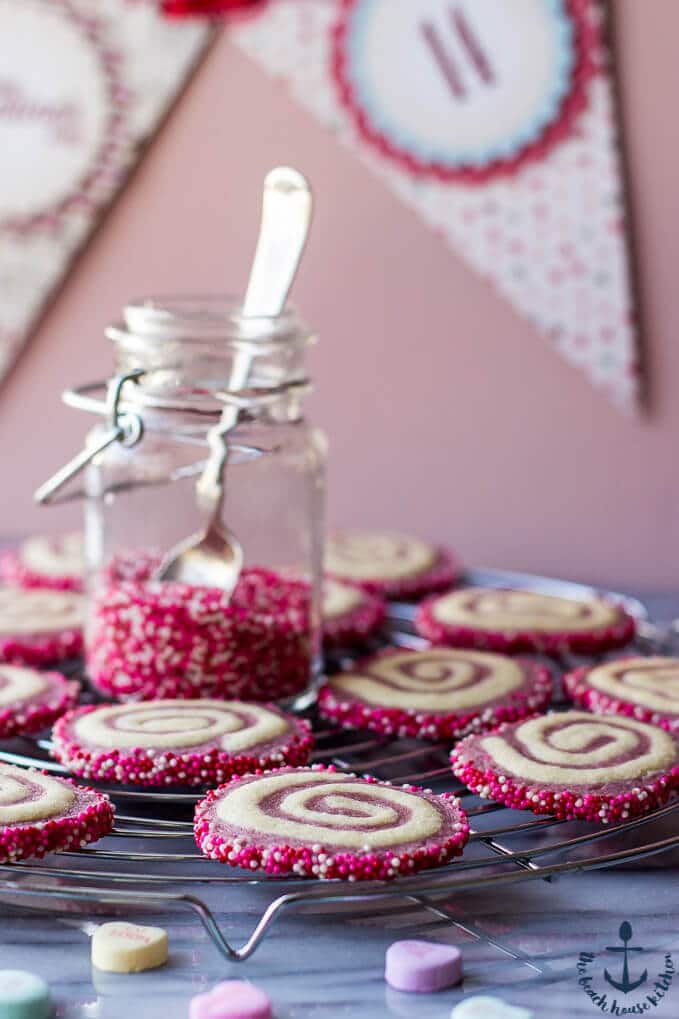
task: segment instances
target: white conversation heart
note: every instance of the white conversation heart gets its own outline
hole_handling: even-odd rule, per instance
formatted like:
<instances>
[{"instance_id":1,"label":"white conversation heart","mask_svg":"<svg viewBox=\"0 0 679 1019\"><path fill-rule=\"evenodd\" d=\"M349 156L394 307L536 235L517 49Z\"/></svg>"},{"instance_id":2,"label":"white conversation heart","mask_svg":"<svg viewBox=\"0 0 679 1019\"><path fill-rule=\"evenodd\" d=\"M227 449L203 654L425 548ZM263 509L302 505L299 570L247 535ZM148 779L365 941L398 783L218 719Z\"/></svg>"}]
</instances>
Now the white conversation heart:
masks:
<instances>
[{"instance_id":1,"label":"white conversation heart","mask_svg":"<svg viewBox=\"0 0 679 1019\"><path fill-rule=\"evenodd\" d=\"M168 940L166 931L160 927L143 926L121 921L102 924L96 930L92 938L91 951L93 965L97 968L108 972L127 973L138 972L161 966L168 960Z\"/></svg>"}]
</instances>

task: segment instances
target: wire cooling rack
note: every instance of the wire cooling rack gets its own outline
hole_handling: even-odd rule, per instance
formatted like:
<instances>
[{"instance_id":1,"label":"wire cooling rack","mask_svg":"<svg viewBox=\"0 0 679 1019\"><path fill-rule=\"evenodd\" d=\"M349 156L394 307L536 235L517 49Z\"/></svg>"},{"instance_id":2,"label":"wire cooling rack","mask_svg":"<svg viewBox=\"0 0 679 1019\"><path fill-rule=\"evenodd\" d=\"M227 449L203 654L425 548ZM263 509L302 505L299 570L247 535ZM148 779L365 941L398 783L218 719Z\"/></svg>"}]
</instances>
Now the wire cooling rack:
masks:
<instances>
[{"instance_id":1,"label":"wire cooling rack","mask_svg":"<svg viewBox=\"0 0 679 1019\"><path fill-rule=\"evenodd\" d=\"M193 842L191 820L195 803L203 793L187 790L148 790L98 785L116 803L116 822L113 834L82 850L50 855L46 860L0 865L0 900L55 911L122 906L161 908L182 906L195 912L219 952L232 961L245 961L255 952L276 919L289 910L325 912L387 908L397 903L431 904L472 888L538 879L551 880L561 875L634 862L679 847L679 799L643 817L612 826L560 821L513 810L482 800L459 785L448 766L449 745L435 745L412 739L391 740L369 733L349 733L330 727L310 711L316 737L315 761L334 764L339 770L368 774L397 783L408 782L460 795L473 831L463 857L442 868L389 883L304 880L266 877L233 870L202 858ZM248 940L238 947L228 943L200 891L215 887L249 893L257 920ZM593 589L547 578L489 570L472 570L466 575L467 584L515 587L580 598L592 595ZM679 636L672 626L663 631L648 621L643 603L616 595L640 623L635 653L672 652ZM56 774L67 772L49 757L49 741L24 739L0 744L1 761L44 768ZM413 606L393 604L385 631L375 648L386 642L411 647L424 646L412 629ZM583 661L569 656L556 663L555 709L560 708L559 674ZM352 656L340 654L327 664L330 670L349 664Z\"/></svg>"}]
</instances>

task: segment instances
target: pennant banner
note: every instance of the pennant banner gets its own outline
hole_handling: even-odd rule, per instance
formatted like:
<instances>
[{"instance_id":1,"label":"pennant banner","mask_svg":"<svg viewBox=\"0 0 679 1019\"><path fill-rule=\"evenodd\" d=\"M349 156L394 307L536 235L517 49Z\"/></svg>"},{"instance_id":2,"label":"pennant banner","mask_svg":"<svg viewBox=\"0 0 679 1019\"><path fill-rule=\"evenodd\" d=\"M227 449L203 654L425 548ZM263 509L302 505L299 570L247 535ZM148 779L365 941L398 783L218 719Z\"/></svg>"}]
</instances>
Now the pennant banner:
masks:
<instances>
[{"instance_id":1,"label":"pennant banner","mask_svg":"<svg viewBox=\"0 0 679 1019\"><path fill-rule=\"evenodd\" d=\"M613 84L602 37L599 0L279 0L259 16L230 30L236 44L267 71L287 81L293 96L369 165L402 200L445 237L450 247L479 273L490 279L561 355L620 406L629 410L639 401L640 383Z\"/></svg>"},{"instance_id":2,"label":"pennant banner","mask_svg":"<svg viewBox=\"0 0 679 1019\"><path fill-rule=\"evenodd\" d=\"M0 378L8 370L42 308L127 176L145 144L209 42L210 30L202 23L167 23L150 0L0 0L0 37L2 49L0 68L0 151L2 155L0 211Z\"/></svg>"}]
</instances>

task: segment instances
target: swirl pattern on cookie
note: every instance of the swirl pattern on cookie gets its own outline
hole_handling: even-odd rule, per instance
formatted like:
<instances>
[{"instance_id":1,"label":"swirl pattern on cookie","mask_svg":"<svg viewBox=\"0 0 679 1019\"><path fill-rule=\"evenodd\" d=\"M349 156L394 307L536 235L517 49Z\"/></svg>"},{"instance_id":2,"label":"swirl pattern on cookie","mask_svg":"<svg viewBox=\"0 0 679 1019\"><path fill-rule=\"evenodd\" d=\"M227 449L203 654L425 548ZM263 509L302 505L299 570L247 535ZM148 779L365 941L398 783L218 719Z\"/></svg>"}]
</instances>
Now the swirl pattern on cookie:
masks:
<instances>
[{"instance_id":1,"label":"swirl pattern on cookie","mask_svg":"<svg viewBox=\"0 0 679 1019\"><path fill-rule=\"evenodd\" d=\"M544 781L572 786L577 784L598 785L639 778L651 773L664 771L677 760L677 749L674 740L662 730L631 719L605 719L580 712L569 712L564 714L544 716L524 722L511 733L486 736L482 741L483 749L501 769L530 782Z\"/></svg>"},{"instance_id":2,"label":"swirl pattern on cookie","mask_svg":"<svg viewBox=\"0 0 679 1019\"><path fill-rule=\"evenodd\" d=\"M454 797L436 795L408 786L400 787L319 768L293 769L287 768L257 776L248 775L212 792L197 806L195 831L198 844L206 855L237 866L258 866L276 873L314 874L321 877L387 877L446 861L460 851L469 833L466 818Z\"/></svg>"},{"instance_id":3,"label":"swirl pattern on cookie","mask_svg":"<svg viewBox=\"0 0 679 1019\"><path fill-rule=\"evenodd\" d=\"M337 675L330 679L329 685L339 691L346 691L374 705L404 707L419 710L439 710L462 709L483 705L503 697L520 687L524 681L524 670L519 662L508 657L464 650L433 649L419 652L413 651L380 656L365 662L351 672Z\"/></svg>"},{"instance_id":4,"label":"swirl pattern on cookie","mask_svg":"<svg viewBox=\"0 0 679 1019\"><path fill-rule=\"evenodd\" d=\"M597 666L577 669L563 678L564 689L574 702L594 712L632 715L672 730L679 730L679 659L660 656L649 656L614 660Z\"/></svg>"},{"instance_id":5,"label":"swirl pattern on cookie","mask_svg":"<svg viewBox=\"0 0 679 1019\"><path fill-rule=\"evenodd\" d=\"M0 590L0 661L21 665L42 665L78 655L82 650L82 629L85 612L85 599L81 594L63 590L7 588Z\"/></svg>"},{"instance_id":6,"label":"swirl pattern on cookie","mask_svg":"<svg viewBox=\"0 0 679 1019\"><path fill-rule=\"evenodd\" d=\"M568 629L586 630L612 624L616 617L616 608L610 603L602 600L580 601L525 591L475 589L471 588L440 598L434 609L435 617L444 622L502 631L521 630L543 630L548 631Z\"/></svg>"},{"instance_id":7,"label":"swirl pattern on cookie","mask_svg":"<svg viewBox=\"0 0 679 1019\"><path fill-rule=\"evenodd\" d=\"M587 600L572 599L530 591L477 588L468 588L431 599L419 608L416 619L417 631L436 643L448 643L464 646L493 646L496 650L539 649L563 646L613 646L630 639L634 631L633 621L619 606L604 598L593 597Z\"/></svg>"},{"instance_id":8,"label":"swirl pattern on cookie","mask_svg":"<svg viewBox=\"0 0 679 1019\"><path fill-rule=\"evenodd\" d=\"M451 757L454 773L473 789L511 806L529 807L539 814L555 809L558 816L581 816L602 820L644 812L665 799L679 783L679 745L672 735L662 729L631 718L592 715L580 710L539 717L501 727L496 733L467 737L453 751Z\"/></svg>"},{"instance_id":9,"label":"swirl pattern on cookie","mask_svg":"<svg viewBox=\"0 0 679 1019\"><path fill-rule=\"evenodd\" d=\"M622 699L626 699L638 704L652 708L657 711L675 714L679 713L679 660L659 657L649 657L608 663L590 670L588 676L589 684L596 689Z\"/></svg>"},{"instance_id":10,"label":"swirl pattern on cookie","mask_svg":"<svg viewBox=\"0 0 679 1019\"><path fill-rule=\"evenodd\" d=\"M15 735L36 733L50 725L61 715L76 704L80 688L77 682L67 680L57 672L39 672L34 669L8 665L0 665L0 737L7 738Z\"/></svg>"},{"instance_id":11,"label":"swirl pattern on cookie","mask_svg":"<svg viewBox=\"0 0 679 1019\"><path fill-rule=\"evenodd\" d=\"M83 535L74 533L56 537L36 536L26 540L18 546L6 549L0 553L0 578L9 586L31 589L45 589L81 591L83 587L84 565Z\"/></svg>"},{"instance_id":12,"label":"swirl pattern on cookie","mask_svg":"<svg viewBox=\"0 0 679 1019\"><path fill-rule=\"evenodd\" d=\"M375 578L390 580L421 573L431 568L436 559L436 550L429 544L416 538L394 533L338 532L330 536L326 546L325 567L328 572L347 579L364 580Z\"/></svg>"},{"instance_id":13,"label":"swirl pattern on cookie","mask_svg":"<svg viewBox=\"0 0 679 1019\"><path fill-rule=\"evenodd\" d=\"M0 825L15 824L28 821L47 820L68 811L75 802L75 794L73 788L54 778L35 771L27 771L11 766L1 765L0 770Z\"/></svg>"},{"instance_id":14,"label":"swirl pattern on cookie","mask_svg":"<svg viewBox=\"0 0 679 1019\"><path fill-rule=\"evenodd\" d=\"M216 810L216 817L227 826L246 829L258 837L277 837L287 842L300 837L335 848L359 849L368 844L373 848L381 848L426 839L440 833L444 818L431 802L396 787L367 785L360 780L324 772L301 771L297 773L271 774L254 783L237 783L220 801Z\"/></svg>"},{"instance_id":15,"label":"swirl pattern on cookie","mask_svg":"<svg viewBox=\"0 0 679 1019\"><path fill-rule=\"evenodd\" d=\"M456 577L456 567L449 553L417 538L392 532L340 531L330 534L326 544L324 569L330 575L357 583L368 590L394 597L402 596L407 597L448 588Z\"/></svg>"},{"instance_id":16,"label":"swirl pattern on cookie","mask_svg":"<svg viewBox=\"0 0 679 1019\"><path fill-rule=\"evenodd\" d=\"M13 705L17 702L37 697L49 689L49 682L45 674L32 669L5 665L0 667L0 709Z\"/></svg>"},{"instance_id":17,"label":"swirl pattern on cookie","mask_svg":"<svg viewBox=\"0 0 679 1019\"><path fill-rule=\"evenodd\" d=\"M0 589L0 636L21 636L37 634L49 634L81 628L84 620L85 602L84 597L76 593L42 590Z\"/></svg>"},{"instance_id":18,"label":"swirl pattern on cookie","mask_svg":"<svg viewBox=\"0 0 679 1019\"><path fill-rule=\"evenodd\" d=\"M270 743L290 729L289 724L282 715L259 705L242 706L237 702L223 702L211 700L183 701L142 702L101 708L81 716L72 726L72 731L85 743L111 748L153 747L159 749L185 748L215 744L223 749L235 752Z\"/></svg>"},{"instance_id":19,"label":"swirl pattern on cookie","mask_svg":"<svg viewBox=\"0 0 679 1019\"><path fill-rule=\"evenodd\" d=\"M46 775L33 769L25 769L0 762L0 862L10 862L34 856L41 857L50 852L68 848L77 848L110 832L113 825L113 810L107 797L86 787L74 785L71 781Z\"/></svg>"},{"instance_id":20,"label":"swirl pattern on cookie","mask_svg":"<svg viewBox=\"0 0 679 1019\"><path fill-rule=\"evenodd\" d=\"M546 705L551 697L552 683L548 670L535 663L506 656L462 649L439 648L420 651L383 652L359 663L349 671L332 676L318 694L321 714L352 728L373 728L386 734L436 739L455 738L469 731L486 729L505 721L522 717Z\"/></svg>"},{"instance_id":21,"label":"swirl pattern on cookie","mask_svg":"<svg viewBox=\"0 0 679 1019\"><path fill-rule=\"evenodd\" d=\"M82 708L62 718L54 729L54 751L59 760L77 774L133 783L156 784L173 780L189 784L223 780L248 769L283 762L306 763L312 742L308 723L263 705L203 699L199 700L164 700Z\"/></svg>"}]
</instances>

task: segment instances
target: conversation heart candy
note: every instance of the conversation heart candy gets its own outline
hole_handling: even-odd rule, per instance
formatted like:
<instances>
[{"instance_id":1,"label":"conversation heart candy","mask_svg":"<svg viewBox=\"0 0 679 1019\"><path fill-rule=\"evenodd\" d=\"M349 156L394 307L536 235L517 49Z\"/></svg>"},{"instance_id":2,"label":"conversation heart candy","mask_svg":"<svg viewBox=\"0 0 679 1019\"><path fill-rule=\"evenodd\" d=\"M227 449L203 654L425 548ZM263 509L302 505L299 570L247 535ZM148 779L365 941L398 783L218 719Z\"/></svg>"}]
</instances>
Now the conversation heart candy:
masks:
<instances>
[{"instance_id":1,"label":"conversation heart candy","mask_svg":"<svg viewBox=\"0 0 679 1019\"><path fill-rule=\"evenodd\" d=\"M394 942L386 951L385 978L390 986L398 990L417 992L429 992L444 989L460 982L462 978L462 959L460 950L450 945L413 939Z\"/></svg>"},{"instance_id":2,"label":"conversation heart candy","mask_svg":"<svg viewBox=\"0 0 679 1019\"><path fill-rule=\"evenodd\" d=\"M271 1019L272 1013L270 1001L264 992L247 981L231 980L219 983L210 991L196 996L190 1001L189 1019Z\"/></svg>"},{"instance_id":3,"label":"conversation heart candy","mask_svg":"<svg viewBox=\"0 0 679 1019\"><path fill-rule=\"evenodd\" d=\"M0 1019L46 1019L51 1013L51 1004L49 988L45 981L40 977L30 972L21 970L6 969L0 971Z\"/></svg>"},{"instance_id":4,"label":"conversation heart candy","mask_svg":"<svg viewBox=\"0 0 679 1019\"><path fill-rule=\"evenodd\" d=\"M162 928L138 925L127 922L111 922L100 925L95 931L91 943L92 964L97 968L108 972L123 973L139 972L161 966L168 960L168 944L167 933Z\"/></svg>"},{"instance_id":5,"label":"conversation heart candy","mask_svg":"<svg viewBox=\"0 0 679 1019\"><path fill-rule=\"evenodd\" d=\"M503 1000L493 996L475 996L464 1000L455 1006L451 1013L450 1019L533 1019L533 1013L529 1010L508 1004Z\"/></svg>"}]
</instances>

